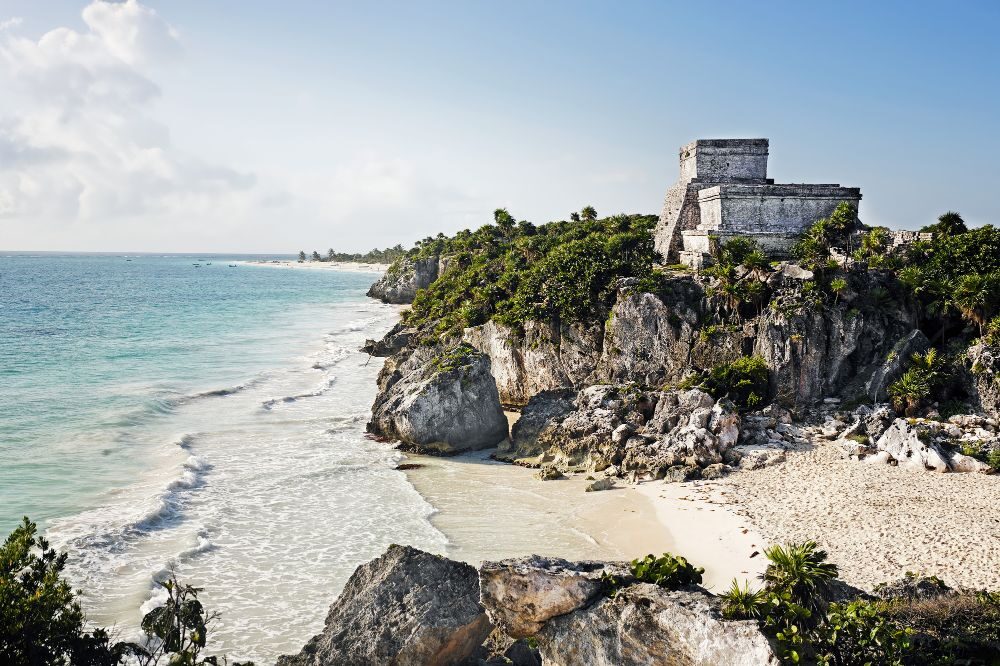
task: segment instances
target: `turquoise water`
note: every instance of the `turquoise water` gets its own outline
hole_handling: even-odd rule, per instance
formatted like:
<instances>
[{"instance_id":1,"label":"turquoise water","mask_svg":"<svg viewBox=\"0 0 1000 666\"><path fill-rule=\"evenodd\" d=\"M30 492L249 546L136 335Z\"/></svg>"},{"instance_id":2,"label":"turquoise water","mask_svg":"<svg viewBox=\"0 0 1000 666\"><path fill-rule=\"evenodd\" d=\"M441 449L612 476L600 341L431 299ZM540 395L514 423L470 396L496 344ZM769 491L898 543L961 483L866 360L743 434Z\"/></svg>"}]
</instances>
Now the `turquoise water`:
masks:
<instances>
[{"instance_id":1,"label":"turquoise water","mask_svg":"<svg viewBox=\"0 0 1000 666\"><path fill-rule=\"evenodd\" d=\"M156 596L153 580L169 568L206 589L205 596L224 614L214 638L231 657L267 659L295 648L320 627L327 604L355 566L397 541L440 551L444 538L427 522L431 509L394 468L398 453L363 436L378 366L356 351L366 337L376 337L395 322L398 310L363 297L376 274L231 264L230 256L0 256L0 530L9 531L24 514L43 525L54 544L70 552L70 576L85 592L85 608L93 620L130 632Z\"/></svg>"}]
</instances>

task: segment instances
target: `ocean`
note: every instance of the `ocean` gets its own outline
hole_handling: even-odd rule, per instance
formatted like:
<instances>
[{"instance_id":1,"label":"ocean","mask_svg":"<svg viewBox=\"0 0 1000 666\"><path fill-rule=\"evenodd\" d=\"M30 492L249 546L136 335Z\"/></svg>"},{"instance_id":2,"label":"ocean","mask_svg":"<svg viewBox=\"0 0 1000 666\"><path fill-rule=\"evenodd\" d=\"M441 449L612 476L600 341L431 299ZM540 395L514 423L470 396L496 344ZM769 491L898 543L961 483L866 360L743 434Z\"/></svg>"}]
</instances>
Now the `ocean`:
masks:
<instances>
[{"instance_id":1,"label":"ocean","mask_svg":"<svg viewBox=\"0 0 1000 666\"><path fill-rule=\"evenodd\" d=\"M208 636L214 651L267 664L278 654L295 652L321 627L328 607L354 568L396 542L443 553L447 540L430 522L433 509L395 468L401 454L363 436L380 363L357 351L366 338L377 337L394 323L399 310L364 297L376 274L229 264L248 257L189 255L68 255L0 254L0 529L6 535L25 514L40 524L53 545L69 552L68 578L81 591L85 611L95 624L114 627L120 637L133 638L142 613L160 598L154 580L173 568L182 580L202 588L205 606L222 614Z\"/></svg>"}]
</instances>

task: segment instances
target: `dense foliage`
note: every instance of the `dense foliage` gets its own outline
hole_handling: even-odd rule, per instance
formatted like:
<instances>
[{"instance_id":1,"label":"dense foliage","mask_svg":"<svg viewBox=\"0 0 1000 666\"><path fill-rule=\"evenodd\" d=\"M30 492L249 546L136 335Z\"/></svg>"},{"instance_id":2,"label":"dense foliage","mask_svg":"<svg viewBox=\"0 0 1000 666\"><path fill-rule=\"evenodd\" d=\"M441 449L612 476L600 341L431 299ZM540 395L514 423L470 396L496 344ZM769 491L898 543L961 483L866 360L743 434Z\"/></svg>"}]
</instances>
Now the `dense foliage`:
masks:
<instances>
[{"instance_id":1,"label":"dense foliage","mask_svg":"<svg viewBox=\"0 0 1000 666\"><path fill-rule=\"evenodd\" d=\"M405 320L408 325L428 328L427 335L461 332L462 328L481 324L492 319L517 329L527 320L570 322L602 320L613 302L617 279L624 277L649 278L655 258L651 233L656 221L654 216L622 215L599 219L590 211L581 211L580 221L554 222L537 227L527 222L515 222L506 210L501 209L495 212L495 224L445 237L427 239L408 254L411 259L447 256L447 269L429 288L419 291Z\"/></svg>"},{"instance_id":2,"label":"dense foliage","mask_svg":"<svg viewBox=\"0 0 1000 666\"><path fill-rule=\"evenodd\" d=\"M216 616L205 611L198 599L198 589L180 584L174 577L162 583L169 594L165 604L149 612L141 622L147 639L141 644L112 642L107 631L101 628L88 629L83 611L70 585L61 577L68 557L65 553L57 553L42 536L38 536L36 524L24 518L22 524L9 535L0 549L0 663L11 666L113 666L127 661L142 666L154 666L162 662L175 666L216 665L217 657L201 657L207 638L207 627Z\"/></svg>"},{"instance_id":3,"label":"dense foliage","mask_svg":"<svg viewBox=\"0 0 1000 666\"><path fill-rule=\"evenodd\" d=\"M722 613L729 619L754 619L775 638L783 663L827 664L832 666L946 664L989 665L1000 661L1000 594L984 592L953 592L938 580L930 594L879 599L862 597L836 602L830 601L838 567L826 561L826 553L810 542L770 547L764 552L770 563L762 576L763 586L755 590L734 580L729 590L722 595ZM917 578L908 573L908 581Z\"/></svg>"},{"instance_id":4,"label":"dense foliage","mask_svg":"<svg viewBox=\"0 0 1000 666\"><path fill-rule=\"evenodd\" d=\"M701 388L717 399L730 398L740 409L759 409L768 393L769 369L764 359L758 356L739 358L731 362L720 364L708 370L693 374L684 380L679 388Z\"/></svg>"},{"instance_id":5,"label":"dense foliage","mask_svg":"<svg viewBox=\"0 0 1000 666\"><path fill-rule=\"evenodd\" d=\"M648 583L669 589L677 589L684 586L701 584L704 568L692 566L683 556L676 556L670 553L663 553L659 558L651 554L644 557L632 560L629 564L629 570L632 577L631 583ZM624 582L605 572L601 577L605 593L612 597L624 587Z\"/></svg>"}]
</instances>

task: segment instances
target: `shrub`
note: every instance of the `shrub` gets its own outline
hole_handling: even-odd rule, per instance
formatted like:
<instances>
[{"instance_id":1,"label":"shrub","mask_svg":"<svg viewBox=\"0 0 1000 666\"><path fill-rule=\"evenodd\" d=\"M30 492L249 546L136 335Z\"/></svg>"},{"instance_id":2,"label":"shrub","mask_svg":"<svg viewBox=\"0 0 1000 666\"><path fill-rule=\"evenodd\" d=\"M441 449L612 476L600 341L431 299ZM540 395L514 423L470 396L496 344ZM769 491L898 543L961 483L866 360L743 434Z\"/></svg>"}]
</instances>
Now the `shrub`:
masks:
<instances>
[{"instance_id":1,"label":"shrub","mask_svg":"<svg viewBox=\"0 0 1000 666\"><path fill-rule=\"evenodd\" d=\"M768 393L769 370L763 358L756 356L739 358L732 362L719 365L700 375L696 385L718 399L727 397L743 409L754 408L763 402Z\"/></svg>"},{"instance_id":2,"label":"shrub","mask_svg":"<svg viewBox=\"0 0 1000 666\"><path fill-rule=\"evenodd\" d=\"M21 525L9 535L0 549L0 663L11 666L61 665L84 666L115 666L126 661L144 666L154 666L162 661L177 666L216 665L217 657L199 657L207 642L207 627L217 614L206 612L197 597L200 590L180 583L173 576L161 584L168 592L167 603L147 613L140 624L147 637L142 645L123 642L112 643L107 631L100 628L84 631L85 618L70 586L61 576L67 560L66 553L57 553L44 538L37 535L37 525L25 517ZM253 666L248 662L235 666Z\"/></svg>"},{"instance_id":3,"label":"shrub","mask_svg":"<svg viewBox=\"0 0 1000 666\"><path fill-rule=\"evenodd\" d=\"M629 565L630 572L636 582L649 583L669 589L676 589L683 586L701 583L704 569L691 565L683 556L676 556L665 552L660 558L650 554L642 558L632 560ZM623 583L609 574L605 573L601 577L605 593L612 597L623 588Z\"/></svg>"},{"instance_id":4,"label":"shrub","mask_svg":"<svg viewBox=\"0 0 1000 666\"><path fill-rule=\"evenodd\" d=\"M911 357L911 365L898 380L888 386L888 393L892 399L894 408L899 413L904 413L908 416L914 416L920 408L943 384L946 377L944 360L940 357L936 349L932 348L924 353L914 353Z\"/></svg>"}]
</instances>

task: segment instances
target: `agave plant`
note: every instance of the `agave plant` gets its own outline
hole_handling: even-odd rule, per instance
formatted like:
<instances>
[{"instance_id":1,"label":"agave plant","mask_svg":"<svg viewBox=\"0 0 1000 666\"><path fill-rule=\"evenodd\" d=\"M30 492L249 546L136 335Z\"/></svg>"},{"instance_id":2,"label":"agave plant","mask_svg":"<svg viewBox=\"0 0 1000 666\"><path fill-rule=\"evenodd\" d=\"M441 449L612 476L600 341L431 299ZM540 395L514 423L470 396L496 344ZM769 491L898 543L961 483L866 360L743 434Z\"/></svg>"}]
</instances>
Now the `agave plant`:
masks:
<instances>
[{"instance_id":1,"label":"agave plant","mask_svg":"<svg viewBox=\"0 0 1000 666\"><path fill-rule=\"evenodd\" d=\"M729 619L759 619L763 617L767 597L767 593L765 589L752 590L748 581L744 581L742 588L738 581L734 578L729 589L721 595L723 616Z\"/></svg>"},{"instance_id":2,"label":"agave plant","mask_svg":"<svg viewBox=\"0 0 1000 666\"><path fill-rule=\"evenodd\" d=\"M835 564L827 562L827 553L819 549L815 541L810 540L799 544L773 545L764 551L770 563L761 577L769 590L787 592L792 602L811 610L821 609L825 605L824 594L828 589L830 581L838 575L838 569Z\"/></svg>"}]
</instances>

